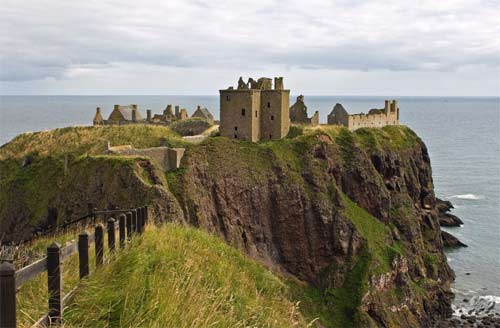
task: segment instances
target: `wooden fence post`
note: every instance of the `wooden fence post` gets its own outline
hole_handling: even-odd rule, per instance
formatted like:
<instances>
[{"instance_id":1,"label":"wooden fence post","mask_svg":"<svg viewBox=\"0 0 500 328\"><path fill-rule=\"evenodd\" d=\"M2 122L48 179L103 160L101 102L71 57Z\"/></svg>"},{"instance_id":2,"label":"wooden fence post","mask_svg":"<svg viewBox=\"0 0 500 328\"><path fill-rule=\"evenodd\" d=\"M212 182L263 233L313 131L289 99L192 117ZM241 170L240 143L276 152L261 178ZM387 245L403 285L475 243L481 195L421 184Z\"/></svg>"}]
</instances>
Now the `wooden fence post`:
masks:
<instances>
[{"instance_id":1,"label":"wooden fence post","mask_svg":"<svg viewBox=\"0 0 500 328\"><path fill-rule=\"evenodd\" d=\"M131 239L132 231L132 212L127 212L126 217L127 239L129 240Z\"/></svg>"},{"instance_id":2,"label":"wooden fence post","mask_svg":"<svg viewBox=\"0 0 500 328\"><path fill-rule=\"evenodd\" d=\"M62 297L62 287L61 256L61 249L59 243L53 242L47 249L47 261L48 283L49 299L48 303L49 307L49 312L48 314L50 323L59 323L61 320L63 308Z\"/></svg>"},{"instance_id":3,"label":"wooden fence post","mask_svg":"<svg viewBox=\"0 0 500 328\"><path fill-rule=\"evenodd\" d=\"M115 249L115 220L112 216L111 218L109 218L107 222L108 238L108 247L110 252L113 252Z\"/></svg>"},{"instance_id":4,"label":"wooden fence post","mask_svg":"<svg viewBox=\"0 0 500 328\"><path fill-rule=\"evenodd\" d=\"M143 208L141 207L139 207L138 210L138 231L141 235L143 231L143 216L144 216L143 212Z\"/></svg>"},{"instance_id":5,"label":"wooden fence post","mask_svg":"<svg viewBox=\"0 0 500 328\"><path fill-rule=\"evenodd\" d=\"M119 217L119 233L120 247L123 248L125 244L125 240L126 236L125 232L126 227L125 226L126 218L125 214L121 214Z\"/></svg>"},{"instance_id":6,"label":"wooden fence post","mask_svg":"<svg viewBox=\"0 0 500 328\"><path fill-rule=\"evenodd\" d=\"M16 328L16 298L15 275L15 268L13 264L8 262L4 262L0 264L0 327Z\"/></svg>"},{"instance_id":7,"label":"wooden fence post","mask_svg":"<svg viewBox=\"0 0 500 328\"><path fill-rule=\"evenodd\" d=\"M103 262L104 256L104 240L103 225L98 223L95 227L95 246L96 264L96 268L102 266L104 261Z\"/></svg>"},{"instance_id":8,"label":"wooden fence post","mask_svg":"<svg viewBox=\"0 0 500 328\"><path fill-rule=\"evenodd\" d=\"M86 231L80 234L79 233L78 242L79 264L79 273L80 279L84 278L85 276L89 275L89 236L87 232Z\"/></svg>"},{"instance_id":9,"label":"wooden fence post","mask_svg":"<svg viewBox=\"0 0 500 328\"><path fill-rule=\"evenodd\" d=\"M145 205L143 208L143 218L142 222L143 226L143 231L145 231L146 222L147 212Z\"/></svg>"},{"instance_id":10,"label":"wooden fence post","mask_svg":"<svg viewBox=\"0 0 500 328\"><path fill-rule=\"evenodd\" d=\"M94 208L93 211L92 220L93 224L95 224L97 220L97 215L98 214L94 213L98 211L98 208Z\"/></svg>"},{"instance_id":11,"label":"wooden fence post","mask_svg":"<svg viewBox=\"0 0 500 328\"><path fill-rule=\"evenodd\" d=\"M135 233L137 232L137 211L138 210L134 209L132 211L132 232Z\"/></svg>"}]
</instances>

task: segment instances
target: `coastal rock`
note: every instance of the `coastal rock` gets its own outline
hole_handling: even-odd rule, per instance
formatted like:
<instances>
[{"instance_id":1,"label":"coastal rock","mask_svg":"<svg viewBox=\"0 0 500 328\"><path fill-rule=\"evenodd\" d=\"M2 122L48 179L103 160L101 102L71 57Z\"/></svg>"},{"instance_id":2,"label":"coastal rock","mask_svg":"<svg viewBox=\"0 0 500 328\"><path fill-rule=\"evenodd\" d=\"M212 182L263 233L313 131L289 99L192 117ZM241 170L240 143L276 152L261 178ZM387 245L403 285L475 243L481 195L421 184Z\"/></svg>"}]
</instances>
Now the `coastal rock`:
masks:
<instances>
[{"instance_id":1,"label":"coastal rock","mask_svg":"<svg viewBox=\"0 0 500 328\"><path fill-rule=\"evenodd\" d=\"M450 201L446 201L442 200L441 199L436 197L436 210L437 208L438 212L443 213L450 211L454 207Z\"/></svg>"},{"instance_id":2,"label":"coastal rock","mask_svg":"<svg viewBox=\"0 0 500 328\"><path fill-rule=\"evenodd\" d=\"M460 247L467 247L467 245L463 243L457 238L455 237L451 234L445 231L441 231L441 234L444 246L447 247L453 248Z\"/></svg>"},{"instance_id":3,"label":"coastal rock","mask_svg":"<svg viewBox=\"0 0 500 328\"><path fill-rule=\"evenodd\" d=\"M440 226L449 227L458 227L462 225L463 225L463 221L456 216L452 214L448 213L440 213L438 218Z\"/></svg>"}]
</instances>

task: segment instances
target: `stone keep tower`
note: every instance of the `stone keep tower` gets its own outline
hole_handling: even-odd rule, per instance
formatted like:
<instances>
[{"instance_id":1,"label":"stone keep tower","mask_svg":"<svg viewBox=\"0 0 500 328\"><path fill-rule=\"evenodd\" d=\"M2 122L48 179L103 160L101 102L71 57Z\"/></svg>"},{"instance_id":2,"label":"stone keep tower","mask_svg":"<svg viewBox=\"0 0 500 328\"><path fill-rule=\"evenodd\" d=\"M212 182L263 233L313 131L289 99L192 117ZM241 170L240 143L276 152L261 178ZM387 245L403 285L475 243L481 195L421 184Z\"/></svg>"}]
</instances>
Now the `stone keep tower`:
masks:
<instances>
[{"instance_id":1,"label":"stone keep tower","mask_svg":"<svg viewBox=\"0 0 500 328\"><path fill-rule=\"evenodd\" d=\"M237 89L230 87L224 90L220 90L220 134L225 137L251 141L280 139L287 135L290 127L289 110L289 98L290 90L283 89L283 77L274 78L274 89L272 86L272 80L268 78L261 78L256 81L251 78L246 84L240 76Z\"/></svg>"}]
</instances>

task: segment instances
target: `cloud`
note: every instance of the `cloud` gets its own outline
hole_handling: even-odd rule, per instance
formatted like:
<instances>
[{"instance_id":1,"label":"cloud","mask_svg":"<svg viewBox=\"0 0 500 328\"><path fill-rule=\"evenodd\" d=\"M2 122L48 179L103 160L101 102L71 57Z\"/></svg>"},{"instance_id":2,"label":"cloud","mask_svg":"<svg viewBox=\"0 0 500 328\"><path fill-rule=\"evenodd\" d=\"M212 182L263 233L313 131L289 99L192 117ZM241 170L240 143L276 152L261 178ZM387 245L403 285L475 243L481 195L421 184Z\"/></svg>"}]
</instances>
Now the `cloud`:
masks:
<instances>
[{"instance_id":1,"label":"cloud","mask_svg":"<svg viewBox=\"0 0 500 328\"><path fill-rule=\"evenodd\" d=\"M118 65L182 68L252 70L265 70L271 67L291 69L373 71L377 70L398 71L453 71L470 66L492 67L497 70L500 65L500 6L497 1L455 0L405 2L397 0L357 1L265 1L175 0L163 1L141 0L106 1L4 0L0 6L0 41L2 45L0 61L0 81L63 80L97 72Z\"/></svg>"}]
</instances>

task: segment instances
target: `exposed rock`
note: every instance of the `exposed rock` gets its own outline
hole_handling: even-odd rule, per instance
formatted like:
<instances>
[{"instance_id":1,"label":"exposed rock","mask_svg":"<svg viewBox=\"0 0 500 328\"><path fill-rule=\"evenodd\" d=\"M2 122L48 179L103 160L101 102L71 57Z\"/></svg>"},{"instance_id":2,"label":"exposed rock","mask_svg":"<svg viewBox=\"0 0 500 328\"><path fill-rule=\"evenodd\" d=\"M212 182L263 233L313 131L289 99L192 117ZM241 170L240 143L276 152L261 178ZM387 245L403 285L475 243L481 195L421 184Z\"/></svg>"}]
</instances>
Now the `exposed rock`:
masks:
<instances>
[{"instance_id":1,"label":"exposed rock","mask_svg":"<svg viewBox=\"0 0 500 328\"><path fill-rule=\"evenodd\" d=\"M436 197L436 210L437 208L438 212L443 213L450 211L454 207L450 201L445 201L440 199Z\"/></svg>"},{"instance_id":2,"label":"exposed rock","mask_svg":"<svg viewBox=\"0 0 500 328\"><path fill-rule=\"evenodd\" d=\"M448 213L440 213L438 218L440 226L451 227L457 227L463 225L463 221L456 216L452 214Z\"/></svg>"},{"instance_id":3,"label":"exposed rock","mask_svg":"<svg viewBox=\"0 0 500 328\"><path fill-rule=\"evenodd\" d=\"M344 211L350 206L342 196L344 194L379 221L393 228L387 230L385 245L394 245L399 238L405 250L405 257L395 261L387 273L369 276L369 290L362 298L360 308L375 326L396 327L395 322L403 326L429 326L433 320L451 314L451 294L449 286L454 277L444 255L432 182L430 162L426 147L419 141L409 148L397 150L362 149L350 143L348 133L339 145L339 138L332 144L317 142L302 145L303 149L287 158L254 144L245 144L245 153L240 151L241 144L226 139L212 140L197 148L188 150L185 159L185 169L181 178L183 189L176 194L188 222L220 235L231 244L271 266L322 288L341 289L352 274L352 263L356 263L368 246L366 236ZM427 281L437 281L425 285L426 293L423 297L412 289L412 282L423 278ZM402 293L400 298L389 296L396 287ZM432 264L424 260L425 254L434 254ZM213 153L217 149L224 149L223 153Z\"/></svg>"},{"instance_id":4,"label":"exposed rock","mask_svg":"<svg viewBox=\"0 0 500 328\"><path fill-rule=\"evenodd\" d=\"M441 234L443 241L444 246L447 247L453 248L458 247L466 247L468 246L460 241L460 240L449 233L445 231L441 231Z\"/></svg>"}]
</instances>

